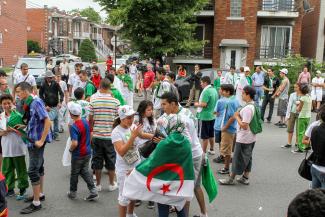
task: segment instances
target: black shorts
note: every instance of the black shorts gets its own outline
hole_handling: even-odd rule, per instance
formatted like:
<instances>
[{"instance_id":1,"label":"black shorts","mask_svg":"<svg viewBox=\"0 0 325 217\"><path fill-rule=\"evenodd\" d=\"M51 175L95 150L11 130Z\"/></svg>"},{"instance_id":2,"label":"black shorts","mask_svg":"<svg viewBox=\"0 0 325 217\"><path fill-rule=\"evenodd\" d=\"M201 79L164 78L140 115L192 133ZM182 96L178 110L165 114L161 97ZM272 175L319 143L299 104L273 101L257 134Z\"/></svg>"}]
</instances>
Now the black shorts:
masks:
<instances>
[{"instance_id":1,"label":"black shorts","mask_svg":"<svg viewBox=\"0 0 325 217\"><path fill-rule=\"evenodd\" d=\"M105 163L105 168L108 170L115 170L116 153L113 145L111 140L107 140L95 138L92 139L93 146L93 150L92 167L90 167L94 170L99 170L103 169L104 165L104 161Z\"/></svg>"},{"instance_id":2,"label":"black shorts","mask_svg":"<svg viewBox=\"0 0 325 217\"><path fill-rule=\"evenodd\" d=\"M212 121L199 121L199 128L198 126L199 134L201 139L206 139L213 138L214 136L214 120L210 120Z\"/></svg>"}]
</instances>

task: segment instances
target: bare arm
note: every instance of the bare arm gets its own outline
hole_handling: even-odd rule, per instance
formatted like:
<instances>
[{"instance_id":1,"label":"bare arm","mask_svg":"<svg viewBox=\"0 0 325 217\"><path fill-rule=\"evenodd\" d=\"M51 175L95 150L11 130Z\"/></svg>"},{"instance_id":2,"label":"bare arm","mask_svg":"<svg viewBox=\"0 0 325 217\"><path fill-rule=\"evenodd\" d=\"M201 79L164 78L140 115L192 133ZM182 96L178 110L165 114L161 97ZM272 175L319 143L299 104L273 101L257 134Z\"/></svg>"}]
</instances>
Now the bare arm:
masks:
<instances>
[{"instance_id":1,"label":"bare arm","mask_svg":"<svg viewBox=\"0 0 325 217\"><path fill-rule=\"evenodd\" d=\"M74 140L71 141L70 151L72 151L76 149L78 145L78 141Z\"/></svg>"},{"instance_id":2,"label":"bare arm","mask_svg":"<svg viewBox=\"0 0 325 217\"><path fill-rule=\"evenodd\" d=\"M249 125L248 123L242 122L241 118L240 117L239 112L236 112L234 116L235 119L237 120L238 124L240 127L241 128L245 130L247 130Z\"/></svg>"}]
</instances>

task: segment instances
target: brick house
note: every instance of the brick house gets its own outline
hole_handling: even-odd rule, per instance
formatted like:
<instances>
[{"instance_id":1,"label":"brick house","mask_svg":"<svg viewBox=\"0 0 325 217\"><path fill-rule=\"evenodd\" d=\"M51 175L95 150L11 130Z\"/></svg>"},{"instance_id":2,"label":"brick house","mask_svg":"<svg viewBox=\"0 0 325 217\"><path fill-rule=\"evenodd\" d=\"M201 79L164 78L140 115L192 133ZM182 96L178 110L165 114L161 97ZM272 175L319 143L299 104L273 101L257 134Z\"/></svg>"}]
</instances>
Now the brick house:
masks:
<instances>
[{"instance_id":1,"label":"brick house","mask_svg":"<svg viewBox=\"0 0 325 217\"><path fill-rule=\"evenodd\" d=\"M309 0L311 7L315 10L305 15L302 24L301 50L302 56L315 59L319 62L325 61L325 55L324 51L325 47L325 1L313 0Z\"/></svg>"},{"instance_id":2,"label":"brick house","mask_svg":"<svg viewBox=\"0 0 325 217\"><path fill-rule=\"evenodd\" d=\"M20 56L26 55L27 51L27 34L26 27L27 29L26 12L26 0L16 0L14 1L0 1L0 66L9 66L15 64Z\"/></svg>"},{"instance_id":3,"label":"brick house","mask_svg":"<svg viewBox=\"0 0 325 217\"><path fill-rule=\"evenodd\" d=\"M201 12L197 14L197 20L198 26L196 35L208 41L202 52L198 55L189 56L182 58L179 56L174 59L172 63L181 64L203 64L204 67L227 68L234 65L236 68L247 65L252 67L256 65L267 64L273 64L279 61L289 54L294 53L300 53L300 44L302 19L301 8L302 1L300 0L234 0L212 0L208 6Z\"/></svg>"}]
</instances>

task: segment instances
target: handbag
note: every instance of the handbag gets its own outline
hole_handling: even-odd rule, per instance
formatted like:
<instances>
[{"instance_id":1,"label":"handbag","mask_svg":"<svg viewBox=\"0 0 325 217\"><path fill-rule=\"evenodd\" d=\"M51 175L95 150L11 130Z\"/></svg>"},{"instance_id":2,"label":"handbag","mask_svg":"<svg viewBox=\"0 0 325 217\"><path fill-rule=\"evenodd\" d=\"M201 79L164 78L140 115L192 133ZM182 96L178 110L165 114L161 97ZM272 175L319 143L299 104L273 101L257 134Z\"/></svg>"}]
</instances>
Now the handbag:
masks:
<instances>
[{"instance_id":1,"label":"handbag","mask_svg":"<svg viewBox=\"0 0 325 217\"><path fill-rule=\"evenodd\" d=\"M308 151L307 149L305 156L305 157L302 161L298 169L298 172L301 177L307 180L312 181L311 168L312 164L313 164L312 160L314 155L313 154L313 153L308 156L310 157L307 157Z\"/></svg>"},{"instance_id":2,"label":"handbag","mask_svg":"<svg viewBox=\"0 0 325 217\"><path fill-rule=\"evenodd\" d=\"M139 152L142 157L147 158L150 156L150 155L155 149L157 145L158 144L153 141L154 140L150 140L146 142L140 147L139 148ZM155 132L154 137L159 138L159 137L166 138L167 136L165 132L161 127L159 131L158 128Z\"/></svg>"},{"instance_id":3,"label":"handbag","mask_svg":"<svg viewBox=\"0 0 325 217\"><path fill-rule=\"evenodd\" d=\"M132 147L134 148L129 149L125 155L124 154L123 159L128 165L132 165L140 159L140 158L136 149L137 148Z\"/></svg>"}]
</instances>

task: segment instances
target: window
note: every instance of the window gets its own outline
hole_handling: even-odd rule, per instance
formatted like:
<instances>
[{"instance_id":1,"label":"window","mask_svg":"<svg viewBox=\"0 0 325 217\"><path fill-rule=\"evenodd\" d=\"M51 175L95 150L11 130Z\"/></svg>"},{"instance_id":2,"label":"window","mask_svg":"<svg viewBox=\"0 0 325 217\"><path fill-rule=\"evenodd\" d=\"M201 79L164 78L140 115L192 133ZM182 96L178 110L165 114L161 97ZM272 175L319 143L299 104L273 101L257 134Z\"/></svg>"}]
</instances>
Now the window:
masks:
<instances>
[{"instance_id":1,"label":"window","mask_svg":"<svg viewBox=\"0 0 325 217\"><path fill-rule=\"evenodd\" d=\"M59 20L59 34L62 35L63 34L63 30L64 26L63 25L63 21L61 20Z\"/></svg>"},{"instance_id":2,"label":"window","mask_svg":"<svg viewBox=\"0 0 325 217\"><path fill-rule=\"evenodd\" d=\"M71 52L73 51L73 45L72 40L68 40L68 51Z\"/></svg>"},{"instance_id":3,"label":"window","mask_svg":"<svg viewBox=\"0 0 325 217\"><path fill-rule=\"evenodd\" d=\"M0 33L0 44L4 43L3 42L3 37L1 31Z\"/></svg>"},{"instance_id":4,"label":"window","mask_svg":"<svg viewBox=\"0 0 325 217\"><path fill-rule=\"evenodd\" d=\"M71 33L72 29L72 21L70 19L69 24L69 33Z\"/></svg>"},{"instance_id":5,"label":"window","mask_svg":"<svg viewBox=\"0 0 325 217\"><path fill-rule=\"evenodd\" d=\"M3 59L4 58L0 58L0 67L3 67L4 66Z\"/></svg>"},{"instance_id":6,"label":"window","mask_svg":"<svg viewBox=\"0 0 325 217\"><path fill-rule=\"evenodd\" d=\"M236 66L236 50L231 50L230 67L231 66Z\"/></svg>"},{"instance_id":7,"label":"window","mask_svg":"<svg viewBox=\"0 0 325 217\"><path fill-rule=\"evenodd\" d=\"M0 16L2 13L2 6L0 1Z\"/></svg>"},{"instance_id":8,"label":"window","mask_svg":"<svg viewBox=\"0 0 325 217\"><path fill-rule=\"evenodd\" d=\"M49 24L48 23L49 26L49 31L51 34L52 30L52 18L49 18L49 22L48 20Z\"/></svg>"},{"instance_id":9,"label":"window","mask_svg":"<svg viewBox=\"0 0 325 217\"><path fill-rule=\"evenodd\" d=\"M242 0L231 0L230 3L230 17L241 17L242 4Z\"/></svg>"},{"instance_id":10,"label":"window","mask_svg":"<svg viewBox=\"0 0 325 217\"><path fill-rule=\"evenodd\" d=\"M293 0L263 0L262 6L263 10L268 11L294 11L295 9L295 1Z\"/></svg>"},{"instance_id":11,"label":"window","mask_svg":"<svg viewBox=\"0 0 325 217\"><path fill-rule=\"evenodd\" d=\"M260 58L282 58L286 57L289 53L291 48L291 43L292 27L288 26L262 26L261 41L260 54Z\"/></svg>"}]
</instances>

